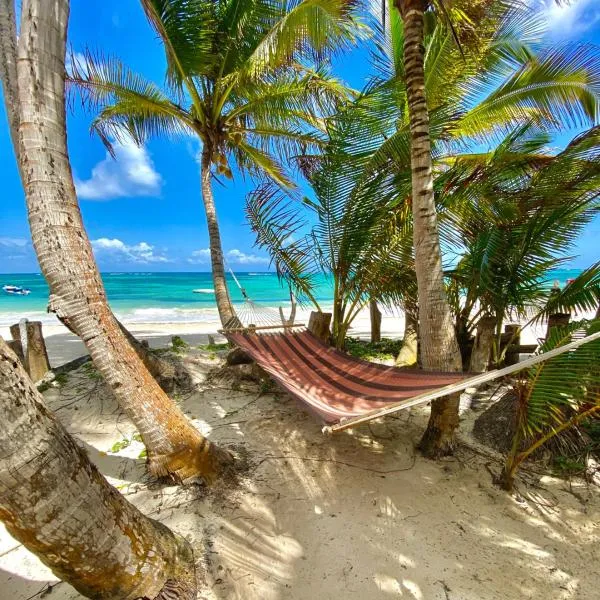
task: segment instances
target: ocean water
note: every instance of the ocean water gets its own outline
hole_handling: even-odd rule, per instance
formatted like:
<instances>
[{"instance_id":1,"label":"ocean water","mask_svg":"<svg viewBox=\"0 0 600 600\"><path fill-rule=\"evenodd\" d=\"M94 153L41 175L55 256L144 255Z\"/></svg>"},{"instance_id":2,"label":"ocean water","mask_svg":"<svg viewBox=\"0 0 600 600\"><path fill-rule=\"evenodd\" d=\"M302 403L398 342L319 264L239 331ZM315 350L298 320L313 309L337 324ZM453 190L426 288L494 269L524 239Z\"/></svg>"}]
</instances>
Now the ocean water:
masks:
<instances>
[{"instance_id":1,"label":"ocean water","mask_svg":"<svg viewBox=\"0 0 600 600\"><path fill-rule=\"evenodd\" d=\"M214 321L216 317L216 307L212 290L212 278L210 273L140 273L103 273L102 275L110 305L120 319L128 323L152 322L157 323ZM32 290L28 296L8 295L0 289L0 326L5 327L14 323L25 317L31 320L41 320L46 323L56 323L56 318L46 312L48 297L48 286L40 274L0 274L0 288L4 285L17 285ZM281 284L274 273L260 272L236 272L236 277L251 299L259 304L272 307L289 305L289 295L285 284ZM317 299L324 307L331 303L333 292L330 278L323 276L318 280ZM578 276L581 270L563 270L552 272L548 282L558 281L563 286L568 279ZM232 277L228 274L228 282L233 304L243 303L243 297ZM203 290L194 294L193 290Z\"/></svg>"},{"instance_id":2,"label":"ocean water","mask_svg":"<svg viewBox=\"0 0 600 600\"><path fill-rule=\"evenodd\" d=\"M110 305L119 318L127 323L144 322L193 322L214 321L217 314L211 273L103 273L102 276ZM48 286L41 274L0 274L0 326L6 327L25 317L31 320L41 320L45 323L56 323L56 318L46 312L48 297ZM251 299L259 304L273 307L290 305L289 293L285 284L281 285L275 273L259 272L236 272L236 277ZM326 303L332 299L332 288L329 278L323 276L318 280L317 299ZM243 296L229 273L227 279L232 301L236 304L243 303ZM26 296L10 295L1 290L3 285L15 285L30 289L31 293ZM192 291L199 290L199 294Z\"/></svg>"}]
</instances>

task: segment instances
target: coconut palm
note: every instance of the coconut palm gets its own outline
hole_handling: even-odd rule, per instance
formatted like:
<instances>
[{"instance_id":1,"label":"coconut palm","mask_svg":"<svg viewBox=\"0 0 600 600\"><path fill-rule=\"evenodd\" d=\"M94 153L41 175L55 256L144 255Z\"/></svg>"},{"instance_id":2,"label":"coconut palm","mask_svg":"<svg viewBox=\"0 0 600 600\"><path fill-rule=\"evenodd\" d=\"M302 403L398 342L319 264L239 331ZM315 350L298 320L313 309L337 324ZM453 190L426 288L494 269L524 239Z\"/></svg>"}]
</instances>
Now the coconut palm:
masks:
<instances>
[{"instance_id":1,"label":"coconut palm","mask_svg":"<svg viewBox=\"0 0 600 600\"><path fill-rule=\"evenodd\" d=\"M570 258L569 253L584 226L600 213L600 126L579 135L561 152L554 156L547 153L548 135L527 124L514 129L493 152L460 156L436 182L440 202L447 207L448 225L460 239L456 251L461 257L449 278L453 311L456 317L456 330L463 347L463 355L468 356L468 345L474 331L484 320L494 333L495 363L501 359L500 344L503 319L538 318L539 311L575 309L594 310L596 305L593 286L588 273L559 295L552 293L546 282L552 270L561 268Z\"/></svg>"},{"instance_id":2,"label":"coconut palm","mask_svg":"<svg viewBox=\"0 0 600 600\"><path fill-rule=\"evenodd\" d=\"M91 125L110 149L112 140L128 135L140 144L153 135L194 135L201 141L201 188L208 229L215 296L222 325L233 324L236 318L227 289L222 246L212 188L213 167L218 175L232 178L231 163L235 163L240 171L263 175L283 186L292 186L284 164L289 157L322 143L320 116L346 94L343 87L320 71L301 66L297 61L303 59L318 60L323 55L343 48L354 40L360 31L352 13L353 3L340 0L305 0L289 3L277 3L265 0L141 0L145 13L164 45L167 62L166 84L163 89L130 70L117 59L101 59L88 53L82 64L74 60L73 79L99 113Z\"/></svg>"},{"instance_id":3,"label":"coconut palm","mask_svg":"<svg viewBox=\"0 0 600 600\"><path fill-rule=\"evenodd\" d=\"M594 124L598 115L600 80L597 58L593 48L584 46L545 50L539 47L540 26L534 15L527 11L505 8L492 14L478 39L478 50L462 58L454 34L430 12L426 16L425 47L425 86L430 105L430 135L433 142L434 173L439 180L438 189L459 155L480 143L499 144L507 133L532 119L546 131L583 123ZM327 123L331 140L324 157L304 158L317 198L315 213L335 215L335 227L323 230L331 240L324 252L326 268L334 270L336 262L344 264L346 255L353 257L351 247L345 246L340 233L343 225L343 238L361 240L382 215L401 214L399 207L411 207L410 130L402 55L403 29L401 19L391 22L392 35L377 35L375 54L376 75L360 95ZM294 235L297 243L290 243L290 231L307 231L295 210L277 210L284 205L270 200L269 192L259 191L250 201L250 216L261 243L269 249L279 272L302 292L311 285L309 273L315 246L313 239ZM449 449L456 424L456 404L454 400L445 410L443 403L434 410L432 427L425 438L424 451L435 454ZM437 194L442 238L446 247L457 243L457 234L452 224L443 194ZM399 220L402 231L412 227L410 220ZM446 433L431 437L441 426ZM397 293L406 302L411 294ZM321 164L324 177L318 175ZM304 269L305 277L297 276Z\"/></svg>"},{"instance_id":4,"label":"coconut palm","mask_svg":"<svg viewBox=\"0 0 600 600\"><path fill-rule=\"evenodd\" d=\"M196 586L192 548L186 540L174 534L166 527L146 517L107 482L65 428L47 408L41 396L14 354L0 337L0 413L3 425L0 435L0 518L11 535L42 560L59 577L75 587L79 592L90 598L196 598ZM34 5L58 6L63 3L45 3L25 0L22 7L36 18L45 16Z\"/></svg>"},{"instance_id":5,"label":"coconut palm","mask_svg":"<svg viewBox=\"0 0 600 600\"><path fill-rule=\"evenodd\" d=\"M531 119L548 131L567 126L594 125L600 113L600 72L597 52L593 47L584 45L545 49L540 47L541 25L534 13L525 8L512 8L502 3L494 3L494 10L478 32L472 53L463 48L463 56L455 38L468 39L470 30L467 22L461 32L459 20L454 32L430 11L424 15L424 88L428 105L428 134L423 129L417 137L427 137L432 141L433 176L448 169L447 159L468 151L479 144L495 145L507 131ZM412 153L408 84L405 80L405 29L400 18L391 11L390 33L378 38L376 52L377 75L366 92L370 99L360 98L361 105L370 109L362 110L353 130L349 130L345 150L350 156L363 161L360 180L376 182L365 187L366 192L362 202L401 201L412 197L413 210L417 208L410 165ZM436 402L422 446L426 454L439 454L451 449L456 419L457 404L455 400ZM425 218L440 218L441 236L452 233L443 224L445 207L438 202L437 216L427 209ZM438 230L426 229L435 239ZM432 368L423 356L423 366ZM420 288L425 288L421 277Z\"/></svg>"},{"instance_id":6,"label":"coconut palm","mask_svg":"<svg viewBox=\"0 0 600 600\"><path fill-rule=\"evenodd\" d=\"M2 72L6 103L17 108L18 121L15 150L22 178L32 239L41 270L48 283L51 292L49 309L68 327L80 336L99 371L113 391L118 402L138 429L148 451L148 468L156 477L171 476L175 481L212 480L232 457L203 437L153 379L126 338L110 309L78 204L68 154L66 140L64 63L69 2L40 3L31 1L21 13L18 60L9 53L17 47L16 36L11 44L2 44ZM0 2L0 22L3 30L15 36L15 16L10 0Z\"/></svg>"},{"instance_id":7,"label":"coconut palm","mask_svg":"<svg viewBox=\"0 0 600 600\"><path fill-rule=\"evenodd\" d=\"M314 292L318 275L330 276L333 280L333 302L332 339L337 348L343 348L349 328L359 312L376 298L380 303L399 306L415 300L414 272L408 210L406 206L383 205L377 211L370 205L356 203L351 196L346 196L340 183L351 174L347 171L351 164L325 159L310 179L316 196L314 200L295 198L271 184L260 185L247 199L246 213L250 224L257 237L257 244L270 254L279 276L287 282L298 298L308 300L318 311L322 311Z\"/></svg>"}]
</instances>

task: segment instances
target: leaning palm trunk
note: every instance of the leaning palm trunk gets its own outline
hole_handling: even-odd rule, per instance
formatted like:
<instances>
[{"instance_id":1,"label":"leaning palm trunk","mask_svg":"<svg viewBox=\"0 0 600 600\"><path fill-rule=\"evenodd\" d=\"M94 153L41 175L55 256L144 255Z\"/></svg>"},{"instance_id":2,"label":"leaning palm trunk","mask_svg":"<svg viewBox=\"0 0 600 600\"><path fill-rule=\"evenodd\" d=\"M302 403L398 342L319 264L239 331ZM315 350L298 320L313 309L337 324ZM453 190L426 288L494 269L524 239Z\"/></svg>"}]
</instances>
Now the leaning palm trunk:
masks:
<instances>
[{"instance_id":1,"label":"leaning palm trunk","mask_svg":"<svg viewBox=\"0 0 600 600\"><path fill-rule=\"evenodd\" d=\"M224 259L219 228L211 183L211 150L205 145L202 152L201 165L201 186L202 196L207 222L209 237L209 246L211 258L212 275L216 302L221 322L224 327L238 327L239 323L231 302L225 276Z\"/></svg>"},{"instance_id":2,"label":"leaning palm trunk","mask_svg":"<svg viewBox=\"0 0 600 600\"><path fill-rule=\"evenodd\" d=\"M172 533L167 527L144 516L107 482L62 425L48 409L14 354L0 337L0 417L2 424L0 435L0 516L11 535L42 560L57 575L89 598L132 600L140 598L196 599L193 552L188 542Z\"/></svg>"},{"instance_id":3,"label":"leaning palm trunk","mask_svg":"<svg viewBox=\"0 0 600 600\"><path fill-rule=\"evenodd\" d=\"M147 448L149 471L157 476L170 476L179 482L203 478L208 481L214 478L226 456L199 433L153 379L123 334L107 303L105 293L79 209L66 147L64 83L64 56L69 7L68 0L49 2L26 0L23 4L23 18L18 47L18 103L20 112L19 155L33 244L43 273L50 287L50 307L67 326L81 337L98 369L112 389L119 403L136 426Z\"/></svg>"},{"instance_id":4,"label":"leaning palm trunk","mask_svg":"<svg viewBox=\"0 0 600 600\"><path fill-rule=\"evenodd\" d=\"M404 24L404 59L411 137L411 157L415 266L418 289L420 354L423 368L444 371L461 371L461 358L453 326L452 317L445 293L433 183L429 118L425 93L423 31L426 0L396 0L396 5L401 13ZM421 441L421 448L426 455L435 456L451 452L454 444L455 432L458 425L458 397L448 397L433 402L430 420L426 431Z\"/></svg>"}]
</instances>

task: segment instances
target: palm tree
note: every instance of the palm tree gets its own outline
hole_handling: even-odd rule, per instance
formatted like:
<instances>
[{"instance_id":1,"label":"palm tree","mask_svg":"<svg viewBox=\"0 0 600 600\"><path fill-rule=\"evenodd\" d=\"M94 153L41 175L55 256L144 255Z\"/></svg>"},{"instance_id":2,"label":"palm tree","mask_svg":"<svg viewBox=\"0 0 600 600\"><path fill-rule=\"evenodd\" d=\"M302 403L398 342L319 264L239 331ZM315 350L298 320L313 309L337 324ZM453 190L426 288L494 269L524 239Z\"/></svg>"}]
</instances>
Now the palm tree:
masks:
<instances>
[{"instance_id":1,"label":"palm tree","mask_svg":"<svg viewBox=\"0 0 600 600\"><path fill-rule=\"evenodd\" d=\"M403 63L411 138L410 145L411 151L413 235L418 297L418 314L421 361L424 368L443 371L458 371L462 365L458 344L452 325L452 317L445 293L442 263L433 185L433 170L428 107L426 98L424 40L424 15L429 0L395 0L395 5L401 15L404 27ZM452 448L454 431L458 425L458 395L433 401L428 427L421 441L421 447L425 454L433 456L450 452Z\"/></svg>"},{"instance_id":2,"label":"palm tree","mask_svg":"<svg viewBox=\"0 0 600 600\"><path fill-rule=\"evenodd\" d=\"M108 306L103 285L82 220L75 191L66 143L64 64L69 5L68 0L47 3L30 1L22 11L17 62L14 56L2 55L2 63L18 67L2 69L6 103L18 108L18 142L16 150L25 192L31 235L40 266L51 292L50 309L83 340L96 366L112 389L120 405L138 429L148 450L148 468L155 476L170 476L177 481L213 479L231 457L202 436L161 389L147 370L126 338ZM5 31L15 32L15 22L7 26L7 20L14 17L10 0L2 0L0 15ZM17 48L16 37L13 44L1 48ZM16 73L17 81L11 79Z\"/></svg>"},{"instance_id":3,"label":"palm tree","mask_svg":"<svg viewBox=\"0 0 600 600\"><path fill-rule=\"evenodd\" d=\"M551 271L563 267L582 228L600 213L600 127L595 127L576 137L564 150L553 156L544 151L550 139L547 134L526 124L511 131L493 152L462 155L436 181L440 203L446 207L448 220L457 237L454 251L462 257L449 274L453 313L456 319L456 331L464 345L469 344L473 332L484 319L493 333L490 341L495 338L493 362L499 362L504 354L500 349L502 321L506 318L529 319L541 309L546 315L548 302L556 303L547 284ZM564 308L595 309L595 297L588 280L575 295L577 284L569 287L569 294L559 296ZM463 355L468 356L468 348L464 347ZM491 348L487 347L488 361Z\"/></svg>"},{"instance_id":4,"label":"palm tree","mask_svg":"<svg viewBox=\"0 0 600 600\"><path fill-rule=\"evenodd\" d=\"M418 106L423 109L423 93L427 100L427 121L418 120L417 140L428 139L433 145L432 152L424 152L419 159L428 162L430 153L435 159L433 175L447 169L447 158L463 153L475 144L498 142L506 130L532 119L549 131L561 126L594 124L599 115L600 75L594 48L585 45L539 50L540 24L534 13L522 7L512 8L502 3L493 4L473 42L468 36L473 33L467 21L464 26L457 17L454 32L429 10L424 14L410 3L414 19L424 19L424 78L416 66ZM408 32L397 12L390 11L390 31L377 39L376 58L377 75L359 102L370 109L358 113L356 128L349 131L345 152L364 161L360 180L375 182L366 187L362 202L384 202L412 198L414 224L419 218L428 224L425 229L434 257L439 246L438 237L452 236L451 228L444 228L444 206L438 202L438 215L428 209L418 215L419 198L430 198L429 182L425 186L425 195L414 194L415 176L421 186L429 167L415 173L410 167L413 156L414 131L411 127L411 112L409 96L410 78L405 77ZM451 450L457 419L457 400L436 402L421 446L426 454L435 455ZM417 275L419 286L419 315L423 314L423 290L430 289L430 274L426 268L425 277ZM410 49L414 61L420 62L421 49ZM456 37L467 42L462 55ZM436 316L446 318L447 298L444 293L445 308ZM433 368L423 353L421 362L425 368ZM420 251L416 243L414 263L419 263ZM454 337L451 312L450 317L449 336ZM443 218L435 228L429 227L439 216ZM440 282L435 274L433 285L436 290ZM438 266L432 265L432 272L437 273ZM421 346L428 344L421 336Z\"/></svg>"},{"instance_id":5,"label":"palm tree","mask_svg":"<svg viewBox=\"0 0 600 600\"><path fill-rule=\"evenodd\" d=\"M333 343L339 349L344 348L349 328L362 309L377 298L380 304L397 306L406 303L413 279L410 232L398 227L398 221L406 221L405 208L389 207L376 211L366 211L372 226L367 226L365 216L362 227L356 227L357 211L351 210L357 207L331 185L328 189L329 197L322 188L315 201L302 202L271 185L262 185L248 196L246 212L252 229L257 237L257 245L266 249L270 255L280 278L285 280L300 300L308 301L320 312L321 308L315 294L319 274L333 279L333 317L331 326ZM322 181L331 183L335 178L333 171L323 168L330 177Z\"/></svg>"},{"instance_id":6,"label":"palm tree","mask_svg":"<svg viewBox=\"0 0 600 600\"><path fill-rule=\"evenodd\" d=\"M197 136L201 142L201 191L208 227L215 298L223 326L235 324L236 317L227 289L222 246L211 182L214 172L232 178L230 163L235 162L239 170L268 177L279 185L290 186L291 182L282 164L292 156L320 144L322 140L320 116L346 94L344 88L320 72L303 67L295 61L304 58L318 59L325 53L334 51L354 40L359 30L352 14L353 4L339 0L304 0L290 4L261 0L141 0L147 17L163 43L167 61L166 89L162 90L115 59L96 59L88 53L83 64L75 64L73 79L99 113L91 125L110 149L112 139L128 135L140 144L154 134L175 135L182 133Z\"/></svg>"},{"instance_id":7,"label":"palm tree","mask_svg":"<svg viewBox=\"0 0 600 600\"><path fill-rule=\"evenodd\" d=\"M144 516L105 480L64 427L46 407L43 400L14 354L0 337L0 415L3 424L0 436L0 516L10 534L49 566L56 575L90 598L156 598L161 591L167 597L177 589L182 591L178 598L196 598L193 551L187 541L171 532L168 528ZM44 9L38 10L38 5L51 3L24 0L23 7L37 24L44 23ZM65 3L58 13L66 20Z\"/></svg>"},{"instance_id":8,"label":"palm tree","mask_svg":"<svg viewBox=\"0 0 600 600\"><path fill-rule=\"evenodd\" d=\"M273 197L274 190L259 189L249 198L248 213L260 245L269 249L279 273L301 293L311 289L310 274L323 270L335 272L335 264L346 265L352 277L373 271L376 281L382 265L359 266L360 249L366 249L376 259L374 247L361 241L353 254L353 240L377 239L373 232L385 230L383 226L394 213L399 231L412 234L412 216L400 208L411 207L411 137L402 57L403 31L401 20L392 13L391 35L376 35L375 75L362 93L328 122L329 142L324 155L305 157L302 162L314 188L317 201L303 201L315 214L321 230L307 228L297 201L289 205ZM593 124L597 118L600 76L593 48L583 46L538 51L539 23L531 12L505 9L492 13L478 38L478 50L462 58L453 33L431 13L427 14L425 87L430 104L431 128L438 192L443 186L443 177L457 158L475 144L500 142L504 133L534 118L546 131L579 123ZM448 406L434 409L433 424L425 438L424 451L434 454L450 450L457 421L455 400ZM396 298L401 298L409 316L415 313L416 305L405 270L394 261L389 261L390 271L399 270ZM439 194L440 232L447 248L456 242L457 235L443 194ZM432 444L430 433L438 431L441 422L445 432ZM401 263L410 268L411 259L404 256ZM312 231L307 238L295 233ZM322 232L323 243L314 242Z\"/></svg>"}]
</instances>

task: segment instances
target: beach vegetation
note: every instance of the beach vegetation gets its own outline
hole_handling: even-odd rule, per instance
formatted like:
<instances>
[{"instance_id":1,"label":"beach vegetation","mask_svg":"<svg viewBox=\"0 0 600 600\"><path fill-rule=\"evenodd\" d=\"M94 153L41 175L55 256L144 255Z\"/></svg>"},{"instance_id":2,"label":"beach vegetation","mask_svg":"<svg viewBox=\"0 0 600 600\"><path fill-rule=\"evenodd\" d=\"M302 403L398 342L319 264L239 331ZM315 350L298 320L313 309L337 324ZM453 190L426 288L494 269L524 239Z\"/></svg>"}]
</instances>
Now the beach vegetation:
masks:
<instances>
[{"instance_id":1,"label":"beach vegetation","mask_svg":"<svg viewBox=\"0 0 600 600\"><path fill-rule=\"evenodd\" d=\"M595 126L600 112L600 75L597 51L590 45L546 47L542 46L543 23L532 9L499 2L484 18L485 27L478 31L476 47L461 47L447 22L428 11L424 16L425 86L432 156L432 185L436 202L435 211L424 211L438 223L424 228L439 235L443 258L443 299L436 284L436 307L450 307L450 321L444 326L445 308L430 322L463 335L455 316L463 309L456 283L463 259L468 276L478 278L477 268L467 269L469 251L460 243L461 233L456 211L478 210L467 201L454 204L446 184L457 176L466 199L471 190L471 180L459 174L472 165L471 176L494 179L494 156L506 177L488 201L500 210L497 232L509 231L510 218L523 220L520 252L508 235L503 243L518 255L516 269L525 289L534 279L541 298L544 269L526 273L526 264L561 264L572 240L594 213L594 175L595 129L577 138L565 154L554 159L547 147L551 134L584 125ZM327 123L328 145L317 155L305 155L299 162L313 189L314 197L295 196L266 183L249 195L246 211L259 245L269 252L278 273L300 297L320 308L313 294L317 274L327 272L334 277L333 340L340 348L356 311L373 300L402 306L412 322L425 320L416 271L415 236L409 92L405 71L405 30L402 20L391 13L390 31L375 30L374 76L359 96L345 104ZM428 455L450 450L457 421L458 399L436 401L422 447ZM518 188L527 187L532 217L536 209L535 197L551 196L552 185L579 155L572 180L567 173L563 188L570 205L560 216L560 194L548 199L538 218L529 221L527 214L509 216L519 205ZM419 361L423 368L449 370L458 361L438 348L454 346L449 338L435 342L435 365L426 359L423 350L430 344L419 325ZM516 150L529 172L510 168ZM499 275L504 290L511 287L511 272ZM467 22L458 36L476 35ZM527 246L531 232L537 234L537 248ZM438 265L419 269L437 277ZM487 255L483 247L480 256L487 268ZM470 326L475 331L484 310ZM429 238L428 247L435 249L436 241ZM421 281L421 290L432 284ZM481 146L493 148L481 153ZM571 192L568 181L577 188Z\"/></svg>"},{"instance_id":2,"label":"beach vegetation","mask_svg":"<svg viewBox=\"0 0 600 600\"><path fill-rule=\"evenodd\" d=\"M597 426L596 418L600 413L600 340L593 340L584 345L532 367L515 386L517 394L516 432L500 478L501 485L508 490L512 489L516 472L525 460L562 433L585 423L589 427ZM570 342L574 333L581 329L588 335L600 331L600 321L578 321L561 328L554 328L545 342L540 348L540 352L548 351ZM556 468L572 467L573 463L564 458L555 463Z\"/></svg>"},{"instance_id":3,"label":"beach vegetation","mask_svg":"<svg viewBox=\"0 0 600 600\"><path fill-rule=\"evenodd\" d=\"M403 344L403 340L399 339L393 339L383 338L378 342L369 342L353 337L346 337L345 349L348 353L358 358L380 362L393 362L397 356Z\"/></svg>"},{"instance_id":4,"label":"beach vegetation","mask_svg":"<svg viewBox=\"0 0 600 600\"><path fill-rule=\"evenodd\" d=\"M497 366L502 362L511 341L502 342L502 326L505 321L521 323L514 336L525 326L555 313L595 310L600 292L600 263L593 264L562 290L552 288L549 282L552 271L562 268L569 261L576 242L586 226L600 213L600 128L595 127L575 137L564 150L552 154L548 152L549 136L529 122L510 131L493 151L456 157L448 170L436 180L439 201L445 208L445 237L449 248L458 258L455 266L446 271L449 296L462 355L467 366L475 332L481 333L482 324L491 329L486 362Z\"/></svg>"},{"instance_id":5,"label":"beach vegetation","mask_svg":"<svg viewBox=\"0 0 600 600\"><path fill-rule=\"evenodd\" d=\"M114 140L133 139L138 145L157 135L169 137L187 135L195 136L201 144L200 163L201 193L207 220L213 282L218 310L223 327L239 325L227 287L223 252L212 185L213 179L232 179L234 164L239 172L265 178L287 188L294 185L286 166L291 157L319 147L324 142L323 121L348 94L347 89L321 67L313 68L324 56L348 47L360 36L361 28L354 14L354 4L338 0L303 0L291 4L266 0L189 1L185 0L141 0L146 16L164 45L167 67L164 87L157 85L130 69L118 59L88 52L83 60L73 59L71 77L88 106L97 113L91 127L111 151Z\"/></svg>"},{"instance_id":6,"label":"beach vegetation","mask_svg":"<svg viewBox=\"0 0 600 600\"><path fill-rule=\"evenodd\" d=\"M171 337L171 347L172 351L178 354L182 354L189 348L189 344L183 339L180 336L176 335Z\"/></svg>"}]
</instances>

